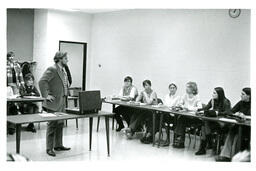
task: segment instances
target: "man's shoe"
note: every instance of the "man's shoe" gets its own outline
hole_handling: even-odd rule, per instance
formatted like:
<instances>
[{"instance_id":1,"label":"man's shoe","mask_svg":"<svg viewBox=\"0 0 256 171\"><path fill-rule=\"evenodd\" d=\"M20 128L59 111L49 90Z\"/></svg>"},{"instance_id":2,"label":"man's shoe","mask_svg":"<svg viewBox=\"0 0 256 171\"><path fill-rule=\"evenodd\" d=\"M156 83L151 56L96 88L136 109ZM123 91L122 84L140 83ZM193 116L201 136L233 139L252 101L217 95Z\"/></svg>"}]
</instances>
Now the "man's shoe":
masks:
<instances>
[{"instance_id":1,"label":"man's shoe","mask_svg":"<svg viewBox=\"0 0 256 171\"><path fill-rule=\"evenodd\" d=\"M223 156L219 156L214 159L218 162L230 162L231 160L231 159Z\"/></svg>"},{"instance_id":2,"label":"man's shoe","mask_svg":"<svg viewBox=\"0 0 256 171\"><path fill-rule=\"evenodd\" d=\"M48 150L46 151L49 156L55 157L56 155L54 151L52 150Z\"/></svg>"},{"instance_id":3,"label":"man's shoe","mask_svg":"<svg viewBox=\"0 0 256 171\"><path fill-rule=\"evenodd\" d=\"M13 135L15 133L15 129L9 129L8 132L8 134Z\"/></svg>"},{"instance_id":4,"label":"man's shoe","mask_svg":"<svg viewBox=\"0 0 256 171\"><path fill-rule=\"evenodd\" d=\"M37 132L35 128L33 128L32 127L31 132L36 133Z\"/></svg>"},{"instance_id":5,"label":"man's shoe","mask_svg":"<svg viewBox=\"0 0 256 171\"><path fill-rule=\"evenodd\" d=\"M57 151L67 151L71 149L71 148L66 147L62 146L63 147L55 147L54 150Z\"/></svg>"}]
</instances>

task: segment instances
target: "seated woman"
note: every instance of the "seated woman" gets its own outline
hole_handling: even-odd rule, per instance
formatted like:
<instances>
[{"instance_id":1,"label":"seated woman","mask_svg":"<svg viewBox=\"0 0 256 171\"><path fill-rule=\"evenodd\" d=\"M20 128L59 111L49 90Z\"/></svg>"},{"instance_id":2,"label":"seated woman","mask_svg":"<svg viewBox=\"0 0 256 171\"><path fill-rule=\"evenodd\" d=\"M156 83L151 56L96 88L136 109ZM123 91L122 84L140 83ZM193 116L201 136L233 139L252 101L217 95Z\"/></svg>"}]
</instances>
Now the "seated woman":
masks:
<instances>
[{"instance_id":1,"label":"seated woman","mask_svg":"<svg viewBox=\"0 0 256 171\"><path fill-rule=\"evenodd\" d=\"M176 94L177 88L176 84L172 83L168 85L169 91L168 95L167 93L166 95L163 102L164 104L162 105L169 107L167 108L171 108L177 106L180 101L180 96ZM151 132L153 131L153 125L152 120L153 119L149 118L150 119L147 125L146 126L148 134L141 139L141 142L145 144L147 144L152 143L152 139L146 138L151 136ZM166 122L169 123L173 120L172 116L167 113L163 115L163 122L166 123ZM159 130L160 115L157 115L156 118L156 124L155 131L158 132Z\"/></svg>"},{"instance_id":2,"label":"seated woman","mask_svg":"<svg viewBox=\"0 0 256 171\"><path fill-rule=\"evenodd\" d=\"M138 92L137 89L133 84L132 86L132 81L133 81L131 77L130 76L126 76L124 80L124 85L120 91L119 96L123 99L125 99L129 101L132 100L136 100L134 99L138 96ZM114 109L115 116L114 114L114 116L117 122L119 127L115 130L118 132L121 131L124 127L123 121L122 118L126 121L128 126L129 126L130 122L131 113L131 108L123 106L119 106Z\"/></svg>"},{"instance_id":3,"label":"seated woman","mask_svg":"<svg viewBox=\"0 0 256 171\"><path fill-rule=\"evenodd\" d=\"M188 82L186 85L186 93L181 99L179 106L185 111L189 111L196 112L197 110L202 108L202 104L200 99L198 95L198 91L197 84L194 82ZM199 120L184 116L178 116L176 126L174 132L174 140L173 147L176 148L184 148L185 136L185 131L186 127L198 122L198 121Z\"/></svg>"},{"instance_id":4,"label":"seated woman","mask_svg":"<svg viewBox=\"0 0 256 171\"><path fill-rule=\"evenodd\" d=\"M152 121L152 114L148 111L140 109L133 109L133 114L130 121L130 124L126 132L127 137L130 139L142 124L143 121L147 121L149 117ZM144 91L142 91L139 95L136 100L136 102L141 102L146 104L151 105L157 104L157 95L151 88L151 81L149 80L144 80L143 83ZM152 139L152 135L148 134L145 136L149 139Z\"/></svg>"},{"instance_id":5,"label":"seated woman","mask_svg":"<svg viewBox=\"0 0 256 171\"><path fill-rule=\"evenodd\" d=\"M170 108L174 107L178 105L180 101L180 96L176 94L177 88L176 84L172 83L171 83L168 88L169 88L169 93L167 94L166 95L164 99L164 105Z\"/></svg>"},{"instance_id":6,"label":"seated woman","mask_svg":"<svg viewBox=\"0 0 256 171\"><path fill-rule=\"evenodd\" d=\"M241 150L245 150L244 149L240 149L240 147L238 147L238 126L234 125L230 127L225 143L220 155L217 158L216 156L216 161L231 161L231 158L237 153ZM251 114L251 89L249 88L244 88L243 90L242 88L241 99L231 110L231 113L242 118L245 118L245 116L250 116ZM248 139L250 139L250 128L248 127L244 127L242 131L243 138L244 137L248 137ZM245 147L242 148L250 148L250 141L247 143L249 144L241 144Z\"/></svg>"},{"instance_id":7,"label":"seated woman","mask_svg":"<svg viewBox=\"0 0 256 171\"><path fill-rule=\"evenodd\" d=\"M25 83L25 85L20 87L20 95L23 96L40 96L40 94L37 89L34 85L34 78L32 74L27 74L24 79ZM21 108L20 106L21 112L21 113L25 114L29 114L38 113L39 111L38 107L35 103L29 102L25 102L27 103L22 103ZM29 123L28 127L27 125L27 130L32 132L36 132L36 130L33 123Z\"/></svg>"},{"instance_id":8,"label":"seated woman","mask_svg":"<svg viewBox=\"0 0 256 171\"><path fill-rule=\"evenodd\" d=\"M229 113L231 108L231 106L230 102L225 96L224 89L221 87L215 87L213 91L212 98L209 102L203 109L204 110L212 110L216 112L217 114L217 115ZM221 126L216 122L204 121L201 129L202 133L202 136L199 149L195 154L196 155L201 155L206 154L206 146L208 149L212 148L212 136L211 134L213 129L219 128Z\"/></svg>"}]
</instances>

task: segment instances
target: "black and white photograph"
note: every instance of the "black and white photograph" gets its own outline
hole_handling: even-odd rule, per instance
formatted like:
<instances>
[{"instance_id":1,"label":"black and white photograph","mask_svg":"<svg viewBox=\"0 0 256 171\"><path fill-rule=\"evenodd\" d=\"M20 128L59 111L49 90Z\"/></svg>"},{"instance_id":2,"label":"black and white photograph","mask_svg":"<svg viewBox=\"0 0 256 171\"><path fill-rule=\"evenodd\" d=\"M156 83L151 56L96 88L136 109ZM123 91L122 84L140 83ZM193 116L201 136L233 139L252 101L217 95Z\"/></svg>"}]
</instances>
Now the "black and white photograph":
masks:
<instances>
[{"instance_id":1,"label":"black and white photograph","mask_svg":"<svg viewBox=\"0 0 256 171\"><path fill-rule=\"evenodd\" d=\"M2 111L2 125L1 140L6 151L0 153L7 164L19 162L66 162L108 162L112 163L126 162L121 167L137 169L132 161L137 161L146 166L155 161L162 161L162 167L166 168L176 161L186 164L196 162L198 166L202 163L229 165L233 163L251 166L254 160L254 140L255 132L251 127L252 99L253 93L252 66L252 41L252 17L254 9L242 6L219 8L156 8L89 8L85 6L71 7L23 7L8 6L1 11L5 14L5 31L6 47L2 46L7 57L0 59L4 73L2 81L6 79L2 99L6 112Z\"/></svg>"}]
</instances>

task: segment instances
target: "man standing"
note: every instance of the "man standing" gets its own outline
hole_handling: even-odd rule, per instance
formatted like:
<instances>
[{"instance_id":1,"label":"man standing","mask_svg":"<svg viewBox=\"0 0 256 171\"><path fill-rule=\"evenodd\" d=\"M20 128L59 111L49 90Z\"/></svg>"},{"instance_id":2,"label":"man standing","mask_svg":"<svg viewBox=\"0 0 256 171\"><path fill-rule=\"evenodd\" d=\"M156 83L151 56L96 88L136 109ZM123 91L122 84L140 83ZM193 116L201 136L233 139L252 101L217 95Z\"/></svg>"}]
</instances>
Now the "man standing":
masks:
<instances>
[{"instance_id":1,"label":"man standing","mask_svg":"<svg viewBox=\"0 0 256 171\"><path fill-rule=\"evenodd\" d=\"M68 93L68 79L67 74L64 68L68 61L67 56L67 51L66 53L59 51L55 53L54 59L55 65L51 66L45 71L39 82L39 86L42 96L47 99L43 104L43 109L47 112L64 112L66 105L66 100ZM46 135L47 146L46 151L48 155L53 156L57 156L53 150L57 151L61 151L70 150L70 148L64 147L62 142L63 136L63 129L64 121L52 121L48 122Z\"/></svg>"}]
</instances>

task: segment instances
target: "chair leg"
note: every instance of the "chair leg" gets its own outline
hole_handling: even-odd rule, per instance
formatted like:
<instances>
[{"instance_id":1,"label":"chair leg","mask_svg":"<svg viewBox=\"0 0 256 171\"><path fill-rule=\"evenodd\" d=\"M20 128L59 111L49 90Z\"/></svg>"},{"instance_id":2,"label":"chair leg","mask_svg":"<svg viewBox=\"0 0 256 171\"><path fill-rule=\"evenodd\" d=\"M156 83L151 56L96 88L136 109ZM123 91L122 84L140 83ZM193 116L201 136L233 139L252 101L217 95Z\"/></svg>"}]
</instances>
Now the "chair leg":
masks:
<instances>
[{"instance_id":1,"label":"chair leg","mask_svg":"<svg viewBox=\"0 0 256 171\"><path fill-rule=\"evenodd\" d=\"M114 127L115 119L116 118L112 117L112 130L114 130Z\"/></svg>"},{"instance_id":2,"label":"chair leg","mask_svg":"<svg viewBox=\"0 0 256 171\"><path fill-rule=\"evenodd\" d=\"M98 116L97 127L97 133L99 130L100 118L100 116Z\"/></svg>"},{"instance_id":3,"label":"chair leg","mask_svg":"<svg viewBox=\"0 0 256 171\"><path fill-rule=\"evenodd\" d=\"M38 128L40 131L40 121L38 124Z\"/></svg>"},{"instance_id":4,"label":"chair leg","mask_svg":"<svg viewBox=\"0 0 256 171\"><path fill-rule=\"evenodd\" d=\"M158 149L160 146L160 142L162 131L162 125L163 119L163 115L161 112L160 117L159 130L158 143ZM153 136L155 136L154 134Z\"/></svg>"},{"instance_id":5,"label":"chair leg","mask_svg":"<svg viewBox=\"0 0 256 171\"><path fill-rule=\"evenodd\" d=\"M66 128L68 126L67 121L66 119L65 123L66 121Z\"/></svg>"},{"instance_id":6,"label":"chair leg","mask_svg":"<svg viewBox=\"0 0 256 171\"><path fill-rule=\"evenodd\" d=\"M167 129L167 141L169 145L170 143L170 124L168 122Z\"/></svg>"},{"instance_id":7,"label":"chair leg","mask_svg":"<svg viewBox=\"0 0 256 171\"><path fill-rule=\"evenodd\" d=\"M196 143L196 134L198 130L197 128L194 133L194 144L193 149L195 149Z\"/></svg>"},{"instance_id":8,"label":"chair leg","mask_svg":"<svg viewBox=\"0 0 256 171\"><path fill-rule=\"evenodd\" d=\"M217 148L216 153L219 154L220 148L220 135L217 135Z\"/></svg>"}]
</instances>

